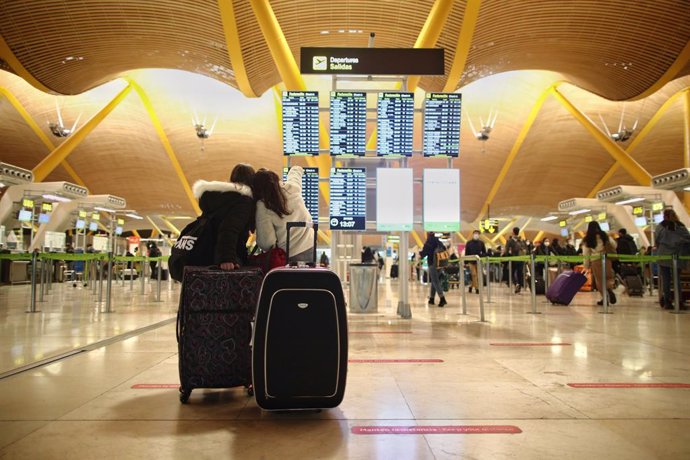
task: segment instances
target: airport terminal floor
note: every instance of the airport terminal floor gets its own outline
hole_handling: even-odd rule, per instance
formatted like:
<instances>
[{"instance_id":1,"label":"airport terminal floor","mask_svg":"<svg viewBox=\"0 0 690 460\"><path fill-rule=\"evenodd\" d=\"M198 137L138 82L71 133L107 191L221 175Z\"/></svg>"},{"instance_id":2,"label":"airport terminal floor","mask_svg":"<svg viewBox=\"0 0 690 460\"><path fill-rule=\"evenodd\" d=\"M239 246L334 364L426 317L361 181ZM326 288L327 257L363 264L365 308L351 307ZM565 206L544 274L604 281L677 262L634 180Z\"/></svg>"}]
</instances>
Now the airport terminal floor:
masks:
<instances>
[{"instance_id":1,"label":"airport terminal floor","mask_svg":"<svg viewBox=\"0 0 690 460\"><path fill-rule=\"evenodd\" d=\"M460 290L449 291L447 307L427 306L427 285L411 284L412 319L400 319L396 314L398 282L387 280L379 286L379 313L349 315L350 360L345 398L340 407L320 412L263 413L244 389L194 391L187 405L179 403L175 318L179 288L164 283L160 302L155 302L154 285L114 286L114 313L102 314L90 288L55 283L36 313L26 314L29 286L0 286L1 371L76 349L69 357L0 379L0 459L119 458L235 458L242 459L371 458L394 459L505 458L669 459L689 458L690 392L690 316L659 309L656 294L634 299L620 292L610 315L601 314L596 293L579 293L569 307L553 306L538 296L538 315L528 314L532 307L528 290L513 295L506 286L493 285L492 303L485 303L485 322L480 322L478 294L467 294L468 315L462 315Z\"/></svg>"}]
</instances>

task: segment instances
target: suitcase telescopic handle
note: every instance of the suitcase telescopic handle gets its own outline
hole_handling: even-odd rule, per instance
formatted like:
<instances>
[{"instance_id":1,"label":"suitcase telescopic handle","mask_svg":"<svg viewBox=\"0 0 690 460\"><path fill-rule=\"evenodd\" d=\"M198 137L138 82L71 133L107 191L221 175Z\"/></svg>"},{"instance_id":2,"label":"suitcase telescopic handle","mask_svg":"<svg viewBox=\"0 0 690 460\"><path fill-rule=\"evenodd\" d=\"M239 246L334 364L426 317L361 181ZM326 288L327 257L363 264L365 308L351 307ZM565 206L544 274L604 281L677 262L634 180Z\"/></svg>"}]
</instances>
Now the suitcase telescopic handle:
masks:
<instances>
[{"instance_id":1,"label":"suitcase telescopic handle","mask_svg":"<svg viewBox=\"0 0 690 460\"><path fill-rule=\"evenodd\" d=\"M287 236L286 241L286 257L289 262L290 254L290 237L291 229L296 227L298 228L309 227L313 227L313 256L314 264L316 264L317 258L317 241L318 223L296 222L288 222L286 225Z\"/></svg>"}]
</instances>

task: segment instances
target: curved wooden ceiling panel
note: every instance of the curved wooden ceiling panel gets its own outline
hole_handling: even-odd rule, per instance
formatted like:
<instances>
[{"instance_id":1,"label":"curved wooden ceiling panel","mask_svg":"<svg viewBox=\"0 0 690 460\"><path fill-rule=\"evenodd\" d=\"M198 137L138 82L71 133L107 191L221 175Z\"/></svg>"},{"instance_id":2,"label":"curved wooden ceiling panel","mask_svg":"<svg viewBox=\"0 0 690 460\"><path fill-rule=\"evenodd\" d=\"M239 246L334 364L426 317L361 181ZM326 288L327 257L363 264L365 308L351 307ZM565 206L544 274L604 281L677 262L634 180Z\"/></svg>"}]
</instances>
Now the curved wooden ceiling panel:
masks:
<instances>
[{"instance_id":1,"label":"curved wooden ceiling panel","mask_svg":"<svg viewBox=\"0 0 690 460\"><path fill-rule=\"evenodd\" d=\"M686 2L677 0L650 2L571 0L525 0L518 2L483 0L460 87L485 76L513 70L541 69L559 72L574 84L613 100L631 99L654 85L673 63L690 40L690 8ZM29 2L0 2L0 33L21 63L36 79L57 92L68 94L79 93L138 68L174 68L199 73L237 87L228 52L218 2L211 0L163 0L156 2L141 0L85 0L66 2L37 0ZM369 32L376 32L376 47L410 47L414 45L434 2L430 0L408 1L396 0L272 0L271 5L294 56L298 59L300 46L367 46ZM242 53L250 84L257 94L261 94L281 80L248 0L232 0ZM465 9L465 2L456 1L436 45L446 49L446 69L452 63ZM419 85L426 90L440 90L446 77L424 77ZM680 62L679 77L690 73L690 65Z\"/></svg>"}]
</instances>

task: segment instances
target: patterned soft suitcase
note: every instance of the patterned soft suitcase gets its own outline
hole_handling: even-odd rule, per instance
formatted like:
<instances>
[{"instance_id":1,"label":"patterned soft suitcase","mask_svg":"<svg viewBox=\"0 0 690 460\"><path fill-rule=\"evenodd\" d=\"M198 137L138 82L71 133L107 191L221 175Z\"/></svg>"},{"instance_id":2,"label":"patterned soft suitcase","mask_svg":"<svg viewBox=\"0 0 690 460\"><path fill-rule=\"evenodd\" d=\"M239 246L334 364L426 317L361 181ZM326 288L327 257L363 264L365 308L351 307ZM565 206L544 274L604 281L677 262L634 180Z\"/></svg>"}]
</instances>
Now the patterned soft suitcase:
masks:
<instances>
[{"instance_id":1,"label":"patterned soft suitcase","mask_svg":"<svg viewBox=\"0 0 690 460\"><path fill-rule=\"evenodd\" d=\"M347 317L341 281L335 273L328 269L305 267L287 267L272 269L264 279L257 309L253 345L253 379L257 404L264 410L286 410L332 408L340 404L344 396L347 370L348 348Z\"/></svg>"},{"instance_id":2,"label":"patterned soft suitcase","mask_svg":"<svg viewBox=\"0 0 690 460\"><path fill-rule=\"evenodd\" d=\"M586 276L576 271L565 271L559 275L549 287L546 293L546 298L554 304L569 305L574 297L587 280Z\"/></svg>"},{"instance_id":3,"label":"patterned soft suitcase","mask_svg":"<svg viewBox=\"0 0 690 460\"><path fill-rule=\"evenodd\" d=\"M177 335L179 355L180 401L186 403L194 388L225 388L244 386L252 393L251 367L251 324L254 314L262 278L261 270L253 268L246 268L230 271L223 271L212 267L185 267L177 323Z\"/></svg>"}]
</instances>

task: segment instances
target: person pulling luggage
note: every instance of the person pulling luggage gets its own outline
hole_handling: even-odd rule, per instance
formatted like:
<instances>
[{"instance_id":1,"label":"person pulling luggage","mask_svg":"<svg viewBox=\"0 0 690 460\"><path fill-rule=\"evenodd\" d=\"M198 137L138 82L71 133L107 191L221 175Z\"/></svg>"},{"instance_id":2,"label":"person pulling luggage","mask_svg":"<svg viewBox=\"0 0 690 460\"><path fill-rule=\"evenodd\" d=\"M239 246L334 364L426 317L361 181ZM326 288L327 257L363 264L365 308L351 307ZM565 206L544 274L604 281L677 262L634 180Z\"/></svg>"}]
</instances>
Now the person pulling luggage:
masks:
<instances>
[{"instance_id":1,"label":"person pulling luggage","mask_svg":"<svg viewBox=\"0 0 690 460\"><path fill-rule=\"evenodd\" d=\"M585 268L591 268L592 272L592 277L602 298L596 305L603 305L604 288L608 291L609 303L616 304L617 300L613 290L614 286L614 272L612 266L611 259L607 258L606 263L606 279L603 278L602 263L600 259L590 261L590 257L595 256L601 257L605 254L615 253L616 249L616 242L611 238L600 227L598 222L593 221L588 224L587 232L582 243L582 253L584 257L584 264Z\"/></svg>"},{"instance_id":2,"label":"person pulling luggage","mask_svg":"<svg viewBox=\"0 0 690 460\"><path fill-rule=\"evenodd\" d=\"M480 239L480 231L474 230L472 239L465 245L465 256L473 256L486 257L486 246ZM477 261L466 261L466 262L470 269L471 279L471 284L469 288L469 292L472 293L473 288L477 294L479 293L478 284Z\"/></svg>"},{"instance_id":3,"label":"person pulling luggage","mask_svg":"<svg viewBox=\"0 0 690 460\"><path fill-rule=\"evenodd\" d=\"M429 273L430 293L428 304L433 306L435 303L435 295L437 291L440 298L438 307L442 307L447 304L439 277L438 269L436 265L436 259L435 255L438 248L443 245L433 232L427 232L427 238L423 248L420 254L420 258L427 257L428 269Z\"/></svg>"}]
</instances>

